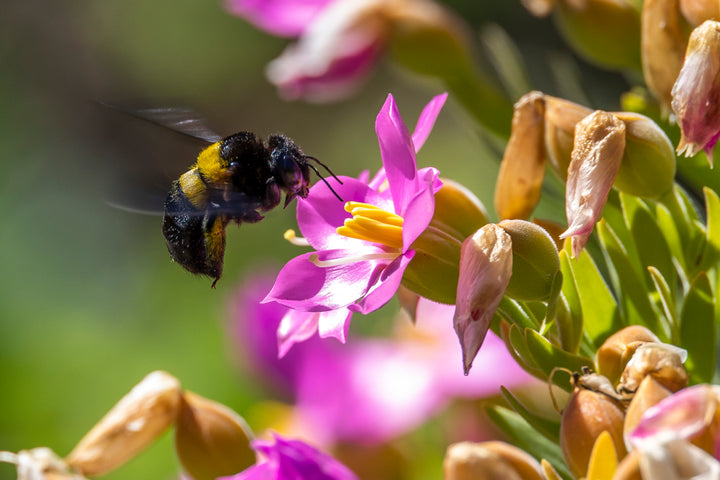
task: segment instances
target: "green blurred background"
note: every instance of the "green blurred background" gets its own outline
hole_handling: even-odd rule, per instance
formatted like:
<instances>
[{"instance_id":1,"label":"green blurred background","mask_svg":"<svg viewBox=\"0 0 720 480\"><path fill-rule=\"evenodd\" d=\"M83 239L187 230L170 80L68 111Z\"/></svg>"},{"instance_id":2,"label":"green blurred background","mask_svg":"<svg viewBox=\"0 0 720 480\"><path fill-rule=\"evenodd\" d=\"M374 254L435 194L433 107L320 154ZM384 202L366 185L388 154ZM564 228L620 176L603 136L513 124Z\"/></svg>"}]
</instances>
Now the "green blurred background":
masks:
<instances>
[{"instance_id":1,"label":"green blurred background","mask_svg":"<svg viewBox=\"0 0 720 480\"><path fill-rule=\"evenodd\" d=\"M278 266L299 252L282 239L283 230L294 227L293 209L273 211L261 224L229 229L224 277L213 291L207 279L194 277L170 262L160 230L160 218L135 214L109 207L106 201L118 191L144 190L149 183L161 192L192 163L197 149L162 129L98 106L97 101L149 100L153 102L181 102L200 111L222 135L249 129L261 135L283 131L339 174L354 175L381 165L373 121L388 92L392 92L411 128L424 103L443 88L430 81L413 77L385 61L363 91L346 102L324 106L283 102L264 78L264 65L280 53L287 41L265 35L239 19L225 13L219 0L117 0L56 2L32 1L6 2L0 7L0 163L0 219L0 450L14 451L46 445L63 456L121 396L151 370L164 369L178 377L186 388L226 404L245 416L264 391L241 373L227 328L230 302L247 274L267 264ZM419 159L421 166L436 165L444 176L460 180L490 206L499 155L451 97ZM478 29L491 22L500 24L515 39L528 60L534 86L555 94L556 84L546 67L550 57L577 62L564 48L549 22L531 18L516 2L482 2L457 0L448 3ZM177 478L178 467L168 434L159 443L107 478ZM622 81L577 63L590 81L612 84L592 99L609 109L617 107L612 85L623 86ZM0 463L0 479L14 478L14 467ZM440 476L439 451L429 478ZM138 172L148 173L140 186Z\"/></svg>"}]
</instances>

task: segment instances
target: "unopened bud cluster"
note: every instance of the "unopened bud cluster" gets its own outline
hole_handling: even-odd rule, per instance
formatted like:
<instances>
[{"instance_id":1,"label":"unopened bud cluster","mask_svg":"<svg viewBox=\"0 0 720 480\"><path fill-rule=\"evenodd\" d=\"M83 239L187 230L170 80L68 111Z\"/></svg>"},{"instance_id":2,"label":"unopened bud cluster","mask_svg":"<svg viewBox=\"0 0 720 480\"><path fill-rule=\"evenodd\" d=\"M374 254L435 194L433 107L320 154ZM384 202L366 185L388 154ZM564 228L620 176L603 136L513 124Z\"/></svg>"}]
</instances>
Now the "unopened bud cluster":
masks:
<instances>
[{"instance_id":1,"label":"unopened bud cluster","mask_svg":"<svg viewBox=\"0 0 720 480\"><path fill-rule=\"evenodd\" d=\"M608 338L598 350L596 361L599 373L586 372L575 376L572 394L562 413L560 436L560 444L566 463L573 474L579 478L588 474L588 467L596 440L602 432L607 432L610 436L618 459L628 458L625 439L636 427L641 417L646 410L687 385L688 377L683 365L686 356L685 351L673 346L660 343L652 332L641 326L630 326L620 331Z\"/></svg>"},{"instance_id":2,"label":"unopened bud cluster","mask_svg":"<svg viewBox=\"0 0 720 480\"><path fill-rule=\"evenodd\" d=\"M251 433L243 419L226 407L189 392L183 391L178 380L166 372L156 371L148 375L114 406L85 436L65 459L59 458L46 447L20 452L11 459L18 467L20 480L78 480L105 475L115 470L146 448L173 426L175 427L175 442L177 455L186 471L196 480L209 480L237 473L255 463L255 456L250 447Z\"/></svg>"}]
</instances>

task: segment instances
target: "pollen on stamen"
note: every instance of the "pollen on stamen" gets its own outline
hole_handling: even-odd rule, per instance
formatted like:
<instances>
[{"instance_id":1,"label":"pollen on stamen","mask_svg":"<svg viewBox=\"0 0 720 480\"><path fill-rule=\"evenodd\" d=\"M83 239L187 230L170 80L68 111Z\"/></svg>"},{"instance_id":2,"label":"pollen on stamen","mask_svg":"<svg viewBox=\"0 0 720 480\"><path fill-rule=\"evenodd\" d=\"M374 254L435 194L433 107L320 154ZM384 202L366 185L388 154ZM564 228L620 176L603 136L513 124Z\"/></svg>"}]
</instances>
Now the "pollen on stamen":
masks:
<instances>
[{"instance_id":1,"label":"pollen on stamen","mask_svg":"<svg viewBox=\"0 0 720 480\"><path fill-rule=\"evenodd\" d=\"M403 244L402 239L402 232L403 218L396 214L383 210L376 206L359 202L347 202L344 209L354 216L345 220L344 225L337 228L336 232L341 235L384 245L396 249L401 248Z\"/></svg>"},{"instance_id":2,"label":"pollen on stamen","mask_svg":"<svg viewBox=\"0 0 720 480\"><path fill-rule=\"evenodd\" d=\"M287 229L283 235L284 239L294 245L306 247L310 245L307 239L303 237L298 237L293 229Z\"/></svg>"}]
</instances>

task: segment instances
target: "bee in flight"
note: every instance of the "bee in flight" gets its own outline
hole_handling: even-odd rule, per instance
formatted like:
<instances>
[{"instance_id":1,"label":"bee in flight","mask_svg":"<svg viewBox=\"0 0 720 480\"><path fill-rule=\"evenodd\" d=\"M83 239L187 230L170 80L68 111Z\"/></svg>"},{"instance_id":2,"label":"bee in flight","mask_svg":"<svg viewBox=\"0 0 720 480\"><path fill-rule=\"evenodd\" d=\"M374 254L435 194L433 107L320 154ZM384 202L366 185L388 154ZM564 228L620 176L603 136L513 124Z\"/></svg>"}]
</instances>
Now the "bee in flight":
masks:
<instances>
[{"instance_id":1,"label":"bee in flight","mask_svg":"<svg viewBox=\"0 0 720 480\"><path fill-rule=\"evenodd\" d=\"M314 171L328 186L338 199L343 201L311 162L315 162L341 183L327 167L314 157L306 155L292 140L281 134L270 135L265 143L253 133L244 131L222 138L205 127L201 120L188 117L188 110L167 108L133 111L134 115L211 143L199 153L196 163L177 180L173 182L164 204L162 230L171 257L188 271L213 278L213 288L222 275L225 246L225 233L228 223L257 223L265 217L260 213L274 209L281 201L281 195L285 194L284 207L297 197L306 198L310 187L310 170Z\"/></svg>"}]
</instances>

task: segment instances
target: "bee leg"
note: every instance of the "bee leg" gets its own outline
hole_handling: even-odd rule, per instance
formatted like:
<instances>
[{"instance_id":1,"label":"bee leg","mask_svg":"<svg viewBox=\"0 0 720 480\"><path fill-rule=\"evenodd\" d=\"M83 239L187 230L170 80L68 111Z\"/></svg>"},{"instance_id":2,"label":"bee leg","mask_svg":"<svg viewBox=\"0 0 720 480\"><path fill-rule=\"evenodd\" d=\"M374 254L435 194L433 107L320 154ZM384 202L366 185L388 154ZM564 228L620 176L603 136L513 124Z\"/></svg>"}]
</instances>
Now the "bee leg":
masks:
<instances>
[{"instance_id":1,"label":"bee leg","mask_svg":"<svg viewBox=\"0 0 720 480\"><path fill-rule=\"evenodd\" d=\"M274 178L269 178L266 183L266 189L265 198L263 202L262 209L266 211L275 208L280 202L281 198L281 194L280 189L277 184Z\"/></svg>"},{"instance_id":2,"label":"bee leg","mask_svg":"<svg viewBox=\"0 0 720 480\"><path fill-rule=\"evenodd\" d=\"M235 219L238 223L242 222L251 223L256 223L262 220L265 217L255 210L251 210L236 216Z\"/></svg>"},{"instance_id":3,"label":"bee leg","mask_svg":"<svg viewBox=\"0 0 720 480\"><path fill-rule=\"evenodd\" d=\"M214 279L213 288L222 275L223 264L225 248L225 231L228 220L225 216L219 216L207 215L203 220L203 230L205 257L205 267L202 273Z\"/></svg>"}]
</instances>

